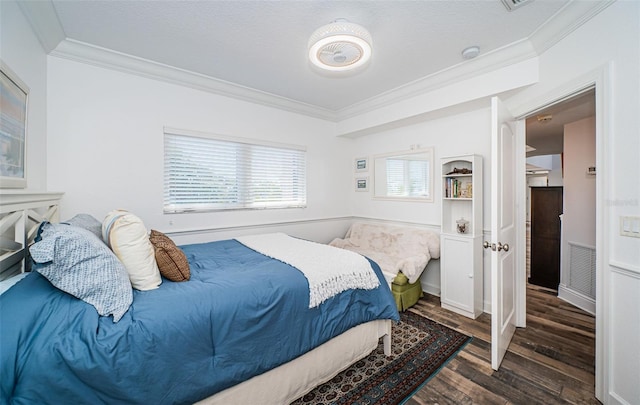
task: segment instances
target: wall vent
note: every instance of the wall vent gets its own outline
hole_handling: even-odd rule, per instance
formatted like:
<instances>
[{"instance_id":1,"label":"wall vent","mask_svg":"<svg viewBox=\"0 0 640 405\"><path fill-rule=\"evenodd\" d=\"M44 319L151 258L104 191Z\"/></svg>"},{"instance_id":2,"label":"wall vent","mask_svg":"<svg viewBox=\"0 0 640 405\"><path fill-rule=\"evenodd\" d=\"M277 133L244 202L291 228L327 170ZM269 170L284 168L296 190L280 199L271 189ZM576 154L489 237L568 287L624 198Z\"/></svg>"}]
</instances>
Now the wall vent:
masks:
<instances>
[{"instance_id":1,"label":"wall vent","mask_svg":"<svg viewBox=\"0 0 640 405\"><path fill-rule=\"evenodd\" d=\"M501 0L504 5L507 9L508 11L512 11L520 7L533 1L534 0Z\"/></svg>"},{"instance_id":2,"label":"wall vent","mask_svg":"<svg viewBox=\"0 0 640 405\"><path fill-rule=\"evenodd\" d=\"M568 288L584 295L595 300L595 286L596 250L592 247L579 244L572 242L568 242L569 248L569 281L567 284Z\"/></svg>"}]
</instances>

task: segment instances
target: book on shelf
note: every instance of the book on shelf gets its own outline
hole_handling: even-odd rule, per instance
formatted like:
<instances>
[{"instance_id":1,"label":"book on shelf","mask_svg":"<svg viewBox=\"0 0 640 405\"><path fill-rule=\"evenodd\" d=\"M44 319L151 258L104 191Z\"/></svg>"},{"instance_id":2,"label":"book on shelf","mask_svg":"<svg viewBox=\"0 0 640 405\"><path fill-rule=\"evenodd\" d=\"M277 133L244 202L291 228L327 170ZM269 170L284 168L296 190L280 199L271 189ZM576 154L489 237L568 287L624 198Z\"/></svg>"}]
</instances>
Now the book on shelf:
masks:
<instances>
[{"instance_id":1,"label":"book on shelf","mask_svg":"<svg viewBox=\"0 0 640 405\"><path fill-rule=\"evenodd\" d=\"M473 194L472 186L472 182L468 181L462 181L458 179L452 178L446 178L445 185L445 198L472 198Z\"/></svg>"}]
</instances>

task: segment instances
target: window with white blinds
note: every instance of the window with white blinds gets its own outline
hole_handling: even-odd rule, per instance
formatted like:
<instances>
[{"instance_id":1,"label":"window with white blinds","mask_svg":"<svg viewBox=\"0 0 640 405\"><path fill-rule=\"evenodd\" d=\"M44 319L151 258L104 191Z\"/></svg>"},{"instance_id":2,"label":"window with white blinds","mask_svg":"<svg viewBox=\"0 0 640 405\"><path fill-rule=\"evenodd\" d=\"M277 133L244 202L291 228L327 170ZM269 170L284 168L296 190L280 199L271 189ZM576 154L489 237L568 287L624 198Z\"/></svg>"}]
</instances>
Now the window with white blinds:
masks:
<instances>
[{"instance_id":1,"label":"window with white blinds","mask_svg":"<svg viewBox=\"0 0 640 405\"><path fill-rule=\"evenodd\" d=\"M418 160L396 159L389 158L386 162L387 188L387 196L400 197L430 197L429 183L430 185L429 176L430 161Z\"/></svg>"},{"instance_id":2,"label":"window with white blinds","mask_svg":"<svg viewBox=\"0 0 640 405\"><path fill-rule=\"evenodd\" d=\"M251 140L220 137L198 133L189 133L165 128L164 141L164 212L169 213L237 209L287 208L306 206L306 149L299 146L274 144Z\"/></svg>"}]
</instances>

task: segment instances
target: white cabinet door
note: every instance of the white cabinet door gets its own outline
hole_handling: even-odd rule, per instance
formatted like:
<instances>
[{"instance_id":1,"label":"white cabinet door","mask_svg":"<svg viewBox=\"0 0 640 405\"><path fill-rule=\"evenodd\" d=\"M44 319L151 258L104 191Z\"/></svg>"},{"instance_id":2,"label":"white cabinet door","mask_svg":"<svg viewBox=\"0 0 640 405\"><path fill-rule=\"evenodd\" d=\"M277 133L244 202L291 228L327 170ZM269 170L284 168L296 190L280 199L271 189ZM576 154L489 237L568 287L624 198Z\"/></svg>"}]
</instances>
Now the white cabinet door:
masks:
<instances>
[{"instance_id":1,"label":"white cabinet door","mask_svg":"<svg viewBox=\"0 0 640 405\"><path fill-rule=\"evenodd\" d=\"M442 307L475 319L482 311L482 265L481 261L482 255L480 248L481 238L442 234L441 239L441 303Z\"/></svg>"}]
</instances>

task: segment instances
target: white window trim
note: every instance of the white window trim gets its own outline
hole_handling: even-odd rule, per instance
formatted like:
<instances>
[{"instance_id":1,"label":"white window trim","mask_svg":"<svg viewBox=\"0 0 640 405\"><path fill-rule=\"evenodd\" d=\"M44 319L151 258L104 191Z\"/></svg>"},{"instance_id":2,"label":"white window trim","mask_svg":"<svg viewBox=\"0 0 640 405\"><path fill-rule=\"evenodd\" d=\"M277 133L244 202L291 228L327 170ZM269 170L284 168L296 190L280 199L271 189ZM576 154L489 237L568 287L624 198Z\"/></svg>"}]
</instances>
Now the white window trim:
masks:
<instances>
[{"instance_id":1,"label":"white window trim","mask_svg":"<svg viewBox=\"0 0 640 405\"><path fill-rule=\"evenodd\" d=\"M239 144L244 144L252 146L275 148L283 150L299 151L304 153L304 169L303 194L302 199L295 201L252 202L248 201L243 202L238 205L232 204L225 206L223 202L217 206L206 206L207 204L203 202L204 207L201 208L173 206L169 205L166 197L167 189L166 166L163 172L163 212L166 214L221 211L242 210L269 209L304 208L307 206L306 194L307 190L306 146L281 143L269 141L238 137L221 135L198 131L179 129L171 127L164 127L163 138L165 143L167 135L172 136L181 136L188 137ZM166 143L162 151L167 154ZM163 161L166 165L166 155Z\"/></svg>"}]
</instances>

